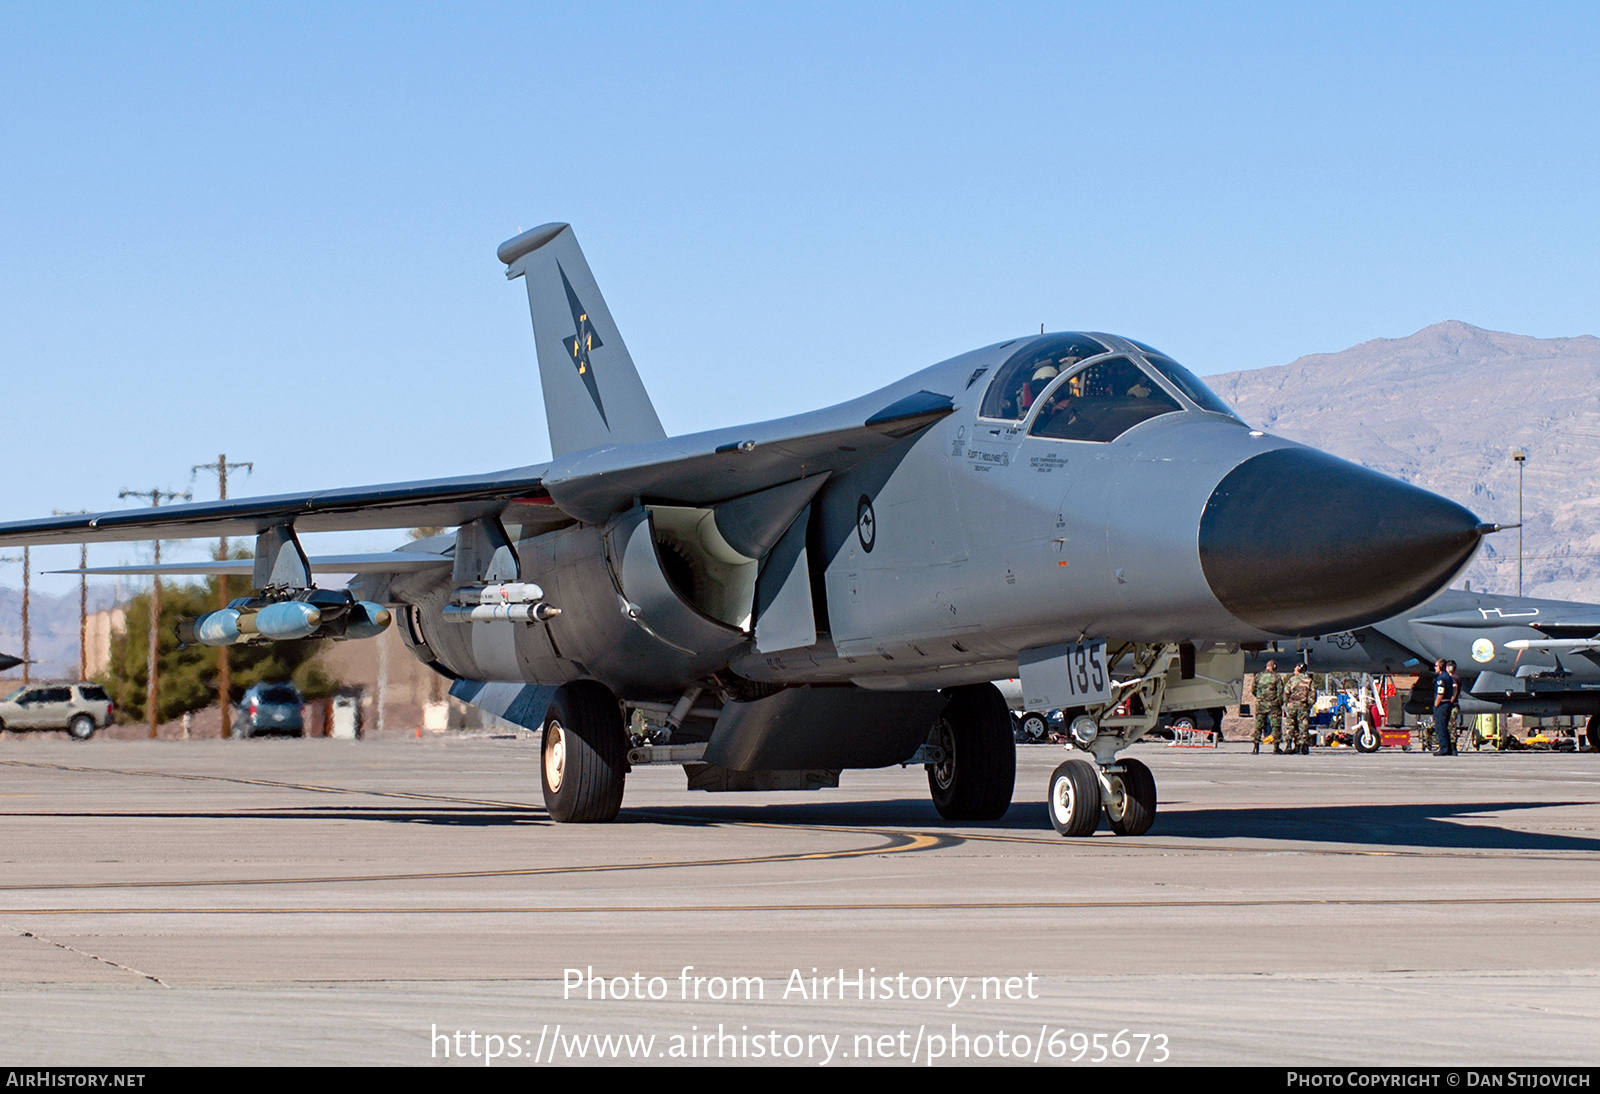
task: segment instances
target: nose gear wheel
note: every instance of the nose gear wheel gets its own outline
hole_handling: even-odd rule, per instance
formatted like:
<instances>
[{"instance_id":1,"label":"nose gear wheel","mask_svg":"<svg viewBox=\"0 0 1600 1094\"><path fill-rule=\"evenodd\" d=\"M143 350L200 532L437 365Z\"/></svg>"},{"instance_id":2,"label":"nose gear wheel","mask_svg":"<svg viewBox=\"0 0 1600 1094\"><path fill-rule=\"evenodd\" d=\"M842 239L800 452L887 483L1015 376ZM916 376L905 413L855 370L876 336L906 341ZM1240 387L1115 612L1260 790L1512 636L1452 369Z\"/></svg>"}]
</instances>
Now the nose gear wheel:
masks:
<instances>
[{"instance_id":1,"label":"nose gear wheel","mask_svg":"<svg viewBox=\"0 0 1600 1094\"><path fill-rule=\"evenodd\" d=\"M1156 788L1153 776L1146 765L1134 758L1121 761L1122 772L1108 774L1107 780L1113 791L1106 796L1105 809L1109 825L1114 833L1121 835L1136 836L1145 834L1152 825L1156 811Z\"/></svg>"},{"instance_id":2,"label":"nose gear wheel","mask_svg":"<svg viewBox=\"0 0 1600 1094\"><path fill-rule=\"evenodd\" d=\"M1089 760L1069 759L1058 766L1052 774L1049 786L1048 809L1053 827L1062 836L1079 837L1091 835L1097 827L1101 810L1101 786L1098 776Z\"/></svg>"}]
</instances>

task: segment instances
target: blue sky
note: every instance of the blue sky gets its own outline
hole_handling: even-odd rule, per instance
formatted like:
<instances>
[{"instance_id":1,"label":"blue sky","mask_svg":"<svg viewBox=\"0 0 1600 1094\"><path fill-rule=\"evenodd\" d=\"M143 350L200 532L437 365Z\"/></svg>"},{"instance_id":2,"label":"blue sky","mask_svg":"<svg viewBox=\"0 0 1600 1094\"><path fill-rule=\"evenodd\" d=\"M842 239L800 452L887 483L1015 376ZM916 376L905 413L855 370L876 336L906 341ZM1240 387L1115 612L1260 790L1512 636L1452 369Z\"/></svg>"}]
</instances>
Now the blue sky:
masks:
<instances>
[{"instance_id":1,"label":"blue sky","mask_svg":"<svg viewBox=\"0 0 1600 1094\"><path fill-rule=\"evenodd\" d=\"M494 247L520 229L558 218L572 223L671 433L825 406L976 346L1037 329L1106 329L1151 341L1203 373L1274 364L1451 319L1538 336L1600 333L1600 106L1596 7L1576 5L587 4L577 5L5 5L0 14L0 362L8 404L1 520L117 504L119 488L188 487L191 465L222 453L257 464L235 495L471 472L540 461L548 452L524 297L502 278ZM109 564L143 549L106 545L90 557Z\"/></svg>"}]
</instances>

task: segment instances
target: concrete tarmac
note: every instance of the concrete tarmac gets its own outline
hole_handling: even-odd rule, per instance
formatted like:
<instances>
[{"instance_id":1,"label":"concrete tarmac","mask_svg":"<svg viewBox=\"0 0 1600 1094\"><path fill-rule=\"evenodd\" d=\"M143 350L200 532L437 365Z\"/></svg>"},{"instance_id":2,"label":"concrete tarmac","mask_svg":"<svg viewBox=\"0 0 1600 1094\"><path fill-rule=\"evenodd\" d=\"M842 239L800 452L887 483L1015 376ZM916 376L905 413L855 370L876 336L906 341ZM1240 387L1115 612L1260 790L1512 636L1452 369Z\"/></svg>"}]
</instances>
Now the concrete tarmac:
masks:
<instances>
[{"instance_id":1,"label":"concrete tarmac","mask_svg":"<svg viewBox=\"0 0 1600 1094\"><path fill-rule=\"evenodd\" d=\"M1016 802L1002 822L951 825L935 814L921 768L844 773L841 788L811 793L690 794L677 767L634 771L617 824L554 826L541 810L536 739L76 742L9 737L0 751L0 1062L25 1065L674 1063L943 1063L1417 1065L1595 1064L1600 1008L1600 755L1323 752L1306 758L1136 745L1157 778L1161 811L1148 837L1062 839L1049 827L1042 801L1060 746L1020 746Z\"/></svg>"}]
</instances>

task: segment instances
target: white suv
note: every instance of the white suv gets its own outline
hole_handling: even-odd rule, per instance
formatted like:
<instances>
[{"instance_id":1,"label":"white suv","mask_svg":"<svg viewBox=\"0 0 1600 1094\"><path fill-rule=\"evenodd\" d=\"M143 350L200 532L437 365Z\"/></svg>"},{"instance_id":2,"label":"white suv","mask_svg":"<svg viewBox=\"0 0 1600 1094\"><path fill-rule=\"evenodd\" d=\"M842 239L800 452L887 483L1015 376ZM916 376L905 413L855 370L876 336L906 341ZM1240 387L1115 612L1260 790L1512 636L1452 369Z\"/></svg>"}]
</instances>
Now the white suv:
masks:
<instances>
[{"instance_id":1,"label":"white suv","mask_svg":"<svg viewBox=\"0 0 1600 1094\"><path fill-rule=\"evenodd\" d=\"M0 701L0 729L19 730L31 729L64 730L74 739L87 741L97 729L110 725L114 716L114 705L103 687L93 683L24 685Z\"/></svg>"}]
</instances>

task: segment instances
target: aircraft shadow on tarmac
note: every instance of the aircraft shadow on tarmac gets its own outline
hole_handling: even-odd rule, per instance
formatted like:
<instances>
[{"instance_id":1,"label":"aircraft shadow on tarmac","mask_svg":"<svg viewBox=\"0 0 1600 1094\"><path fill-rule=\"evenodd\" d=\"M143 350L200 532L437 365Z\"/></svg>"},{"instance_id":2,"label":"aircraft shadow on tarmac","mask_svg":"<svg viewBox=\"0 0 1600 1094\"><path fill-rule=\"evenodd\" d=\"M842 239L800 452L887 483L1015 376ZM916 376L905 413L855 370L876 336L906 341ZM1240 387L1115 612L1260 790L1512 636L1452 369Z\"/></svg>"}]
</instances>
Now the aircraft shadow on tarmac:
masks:
<instances>
[{"instance_id":1,"label":"aircraft shadow on tarmac","mask_svg":"<svg viewBox=\"0 0 1600 1094\"><path fill-rule=\"evenodd\" d=\"M1285 842L1463 850L1572 851L1600 852L1600 839L1504 828L1479 814L1593 804L1579 801L1549 802L1499 802L1215 808L1159 811L1148 836L1198 840L1249 839ZM770 805L667 806L631 811L625 804L621 820L648 823L652 821L799 824L827 827L898 827L1052 831L1041 802L1017 802L1000 822L955 822L943 820L925 799L903 799L868 802L816 802ZM1099 835L1108 836L1103 824Z\"/></svg>"},{"instance_id":2,"label":"aircraft shadow on tarmac","mask_svg":"<svg viewBox=\"0 0 1600 1094\"><path fill-rule=\"evenodd\" d=\"M1478 814L1592 804L1592 802L1560 801L1556 802L1503 802L1257 807L1231 809L1211 808L1159 813L1150 835L1197 839L1249 838L1363 845L1468 850L1575 851L1600 852L1600 839L1526 831L1498 826L1498 821Z\"/></svg>"},{"instance_id":3,"label":"aircraft shadow on tarmac","mask_svg":"<svg viewBox=\"0 0 1600 1094\"><path fill-rule=\"evenodd\" d=\"M1593 804L1583 801L1303 806L1172 809L1159 812L1148 836L1195 840L1249 839L1279 842L1463 850L1576 851L1600 853L1600 838L1523 831L1499 826L1479 814ZM1041 802L1016 802L1003 819L991 822L947 821L923 798L857 802L819 801L756 805L723 804L623 807L618 824L712 825L745 823L847 828L910 828L1052 832ZM474 827L551 824L543 808L486 805L448 808L355 806L249 811L140 811L139 819L318 821L330 820ZM52 814L47 815L105 819L104 813ZM29 816L27 812L9 812L7 816ZM1110 839L1103 824L1098 836Z\"/></svg>"}]
</instances>

